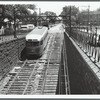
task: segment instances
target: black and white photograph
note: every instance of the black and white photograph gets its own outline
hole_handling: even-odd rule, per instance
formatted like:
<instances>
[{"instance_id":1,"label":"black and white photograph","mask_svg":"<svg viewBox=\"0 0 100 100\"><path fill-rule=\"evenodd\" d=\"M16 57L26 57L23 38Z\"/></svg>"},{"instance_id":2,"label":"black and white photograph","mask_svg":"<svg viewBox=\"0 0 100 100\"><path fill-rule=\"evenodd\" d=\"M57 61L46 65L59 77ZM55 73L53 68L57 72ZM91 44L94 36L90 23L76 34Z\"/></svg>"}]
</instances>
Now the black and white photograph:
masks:
<instances>
[{"instance_id":1,"label":"black and white photograph","mask_svg":"<svg viewBox=\"0 0 100 100\"><path fill-rule=\"evenodd\" d=\"M78 96L85 95L96 95L100 94L100 2L98 1L39 1L0 1L0 96L19 95L15 97L17 97L20 95L26 95L27 97L31 95L32 97L42 95L49 97L58 96L62 96L62 95L66 97L76 95L74 96L80 95Z\"/></svg>"}]
</instances>

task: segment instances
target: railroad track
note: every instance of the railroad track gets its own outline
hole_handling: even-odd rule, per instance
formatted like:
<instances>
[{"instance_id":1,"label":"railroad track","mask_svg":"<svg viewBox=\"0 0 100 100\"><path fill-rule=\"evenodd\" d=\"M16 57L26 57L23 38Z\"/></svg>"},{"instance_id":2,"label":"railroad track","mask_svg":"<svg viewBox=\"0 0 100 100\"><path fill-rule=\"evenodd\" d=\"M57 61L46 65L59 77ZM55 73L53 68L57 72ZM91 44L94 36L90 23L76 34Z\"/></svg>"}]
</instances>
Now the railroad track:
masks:
<instances>
[{"instance_id":1,"label":"railroad track","mask_svg":"<svg viewBox=\"0 0 100 100\"><path fill-rule=\"evenodd\" d=\"M66 50L65 41L62 42L64 42L63 45L63 50L62 48L63 52L63 59L62 57L63 61L63 67L61 69L62 73L61 77L62 79L62 81L63 85L62 83L63 86L60 87L63 87L64 86L65 92L65 94L70 94L70 84L69 77L68 68L67 59L67 55ZM62 90L61 89L61 91L62 91Z\"/></svg>"},{"instance_id":2,"label":"railroad track","mask_svg":"<svg viewBox=\"0 0 100 100\"><path fill-rule=\"evenodd\" d=\"M66 49L65 40L63 40L63 44L61 46L61 61L59 69L59 73L58 78L59 76L58 80L57 93L58 94L70 94L70 85L69 76L68 69L67 60L67 56Z\"/></svg>"},{"instance_id":3,"label":"railroad track","mask_svg":"<svg viewBox=\"0 0 100 100\"><path fill-rule=\"evenodd\" d=\"M8 81L3 87L0 92L0 94L4 94L8 95L12 94L17 95L25 95L42 94L56 94L56 91L58 79L58 75L60 63L61 55L61 48L60 50L62 39L60 37L61 34L55 33L57 34L51 34L48 44L43 56L40 59L36 60L27 60L27 59L22 63L21 63L19 68L14 75L11 75Z\"/></svg>"}]
</instances>

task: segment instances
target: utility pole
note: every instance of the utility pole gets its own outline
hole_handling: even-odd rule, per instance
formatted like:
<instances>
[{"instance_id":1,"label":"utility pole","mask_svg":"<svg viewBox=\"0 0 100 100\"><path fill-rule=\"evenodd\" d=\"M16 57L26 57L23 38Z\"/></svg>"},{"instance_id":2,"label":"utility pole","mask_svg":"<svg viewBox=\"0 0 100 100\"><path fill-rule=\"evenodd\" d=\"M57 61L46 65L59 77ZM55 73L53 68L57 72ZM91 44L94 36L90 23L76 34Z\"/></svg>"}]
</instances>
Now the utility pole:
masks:
<instances>
[{"instance_id":1,"label":"utility pole","mask_svg":"<svg viewBox=\"0 0 100 100\"><path fill-rule=\"evenodd\" d=\"M39 26L41 26L41 16L40 18L41 14L41 8L39 8L39 18L40 16Z\"/></svg>"},{"instance_id":2,"label":"utility pole","mask_svg":"<svg viewBox=\"0 0 100 100\"><path fill-rule=\"evenodd\" d=\"M97 15L97 16L96 20L97 18L96 22L97 21L96 25L98 26L99 25L98 22L99 21L98 18L98 11L96 15Z\"/></svg>"},{"instance_id":3,"label":"utility pole","mask_svg":"<svg viewBox=\"0 0 100 100\"><path fill-rule=\"evenodd\" d=\"M14 38L17 38L16 33L16 17L15 6L14 8Z\"/></svg>"},{"instance_id":4,"label":"utility pole","mask_svg":"<svg viewBox=\"0 0 100 100\"><path fill-rule=\"evenodd\" d=\"M39 17L41 14L41 8L39 8Z\"/></svg>"},{"instance_id":5,"label":"utility pole","mask_svg":"<svg viewBox=\"0 0 100 100\"><path fill-rule=\"evenodd\" d=\"M71 7L70 5L69 16L69 35L70 37L72 33L71 32Z\"/></svg>"},{"instance_id":6,"label":"utility pole","mask_svg":"<svg viewBox=\"0 0 100 100\"><path fill-rule=\"evenodd\" d=\"M87 27L87 33L89 29L90 19L90 6L88 6L88 16Z\"/></svg>"}]
</instances>

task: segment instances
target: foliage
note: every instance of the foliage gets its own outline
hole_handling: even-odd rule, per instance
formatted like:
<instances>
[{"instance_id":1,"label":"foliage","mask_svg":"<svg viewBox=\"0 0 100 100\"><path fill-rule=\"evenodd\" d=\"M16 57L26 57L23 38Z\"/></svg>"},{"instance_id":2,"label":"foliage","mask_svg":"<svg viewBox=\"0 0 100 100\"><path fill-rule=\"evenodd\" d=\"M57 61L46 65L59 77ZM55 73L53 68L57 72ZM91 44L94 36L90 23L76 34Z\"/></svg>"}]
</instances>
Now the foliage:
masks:
<instances>
[{"instance_id":1,"label":"foliage","mask_svg":"<svg viewBox=\"0 0 100 100\"><path fill-rule=\"evenodd\" d=\"M71 21L72 21L76 22L77 18L77 14L79 13L79 9L77 7L73 6L69 7L71 6L67 6L63 7L63 10L60 15L62 16L66 16L62 18L67 20L68 23L70 15L71 15ZM71 12L71 13L70 14L70 12Z\"/></svg>"},{"instance_id":2,"label":"foliage","mask_svg":"<svg viewBox=\"0 0 100 100\"><path fill-rule=\"evenodd\" d=\"M31 9L31 10L35 10L36 9L36 5L31 4L29 5L25 5L25 7Z\"/></svg>"},{"instance_id":3,"label":"foliage","mask_svg":"<svg viewBox=\"0 0 100 100\"><path fill-rule=\"evenodd\" d=\"M56 16L56 13L50 11L46 11L44 14L47 16Z\"/></svg>"},{"instance_id":4,"label":"foliage","mask_svg":"<svg viewBox=\"0 0 100 100\"><path fill-rule=\"evenodd\" d=\"M55 23L56 19L55 15L56 16L57 16L56 13L49 11L47 11L43 14L45 14L49 20L49 22L54 23Z\"/></svg>"},{"instance_id":5,"label":"foliage","mask_svg":"<svg viewBox=\"0 0 100 100\"><path fill-rule=\"evenodd\" d=\"M96 10L100 12L100 8L99 8Z\"/></svg>"},{"instance_id":6,"label":"foliage","mask_svg":"<svg viewBox=\"0 0 100 100\"><path fill-rule=\"evenodd\" d=\"M36 6L34 4L32 5L28 5L20 4L22 5L18 4L14 4L16 5L0 5L0 8L4 9L3 10L3 17L2 15L3 19L7 18L11 21L15 20L14 19L15 16L17 20L18 19L25 17L26 15L30 15L31 14L29 9L34 10Z\"/></svg>"},{"instance_id":7,"label":"foliage","mask_svg":"<svg viewBox=\"0 0 100 100\"><path fill-rule=\"evenodd\" d=\"M4 30L4 34L2 35L12 35L14 32L15 31L11 28L7 28Z\"/></svg>"},{"instance_id":8,"label":"foliage","mask_svg":"<svg viewBox=\"0 0 100 100\"><path fill-rule=\"evenodd\" d=\"M66 6L64 7L63 8L63 12L62 10L61 15L69 15L70 13L70 6ZM79 11L79 9L77 7L73 6L71 6L71 14L72 16L76 16Z\"/></svg>"}]
</instances>

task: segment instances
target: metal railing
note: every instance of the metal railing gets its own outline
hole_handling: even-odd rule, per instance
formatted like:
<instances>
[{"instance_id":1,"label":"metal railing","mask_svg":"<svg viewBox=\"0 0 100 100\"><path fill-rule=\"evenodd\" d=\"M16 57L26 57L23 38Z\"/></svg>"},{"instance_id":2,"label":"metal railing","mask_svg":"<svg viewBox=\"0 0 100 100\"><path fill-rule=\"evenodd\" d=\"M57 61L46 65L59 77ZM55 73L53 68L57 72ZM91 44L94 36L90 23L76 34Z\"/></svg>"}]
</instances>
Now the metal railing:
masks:
<instances>
[{"instance_id":1,"label":"metal railing","mask_svg":"<svg viewBox=\"0 0 100 100\"><path fill-rule=\"evenodd\" d=\"M88 32L78 29L73 29L71 35L71 36L75 41L80 48L86 53L88 57L90 57L93 62L96 63L94 62L99 62L100 64L100 47L98 46L97 39L97 33L90 33L92 32L86 33Z\"/></svg>"}]
</instances>

